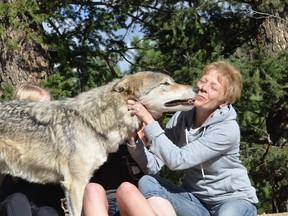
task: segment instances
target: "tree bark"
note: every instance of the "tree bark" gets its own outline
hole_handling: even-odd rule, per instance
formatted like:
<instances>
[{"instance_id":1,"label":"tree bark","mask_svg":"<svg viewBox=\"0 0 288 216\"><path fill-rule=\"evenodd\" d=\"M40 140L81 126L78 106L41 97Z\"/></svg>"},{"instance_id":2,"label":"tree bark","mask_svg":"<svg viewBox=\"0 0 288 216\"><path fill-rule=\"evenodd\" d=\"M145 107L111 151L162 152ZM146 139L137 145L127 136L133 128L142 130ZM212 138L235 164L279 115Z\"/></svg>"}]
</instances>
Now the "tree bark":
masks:
<instances>
[{"instance_id":1,"label":"tree bark","mask_svg":"<svg viewBox=\"0 0 288 216\"><path fill-rule=\"evenodd\" d=\"M280 13L276 11L272 11L273 14L267 15L268 16L262 24L259 29L259 40L263 42L264 42L265 46L270 53L277 53L281 51L287 50L288 46L288 18L287 13L285 10L281 13Z\"/></svg>"},{"instance_id":2,"label":"tree bark","mask_svg":"<svg viewBox=\"0 0 288 216\"><path fill-rule=\"evenodd\" d=\"M36 26L32 24L28 26L30 27L25 26L15 29L9 20L9 14L0 17L0 24L3 30L2 30L0 38L0 86L2 90L8 86L18 87L20 85L24 83L39 83L45 79L52 72L51 67L49 62L50 58L49 57L48 48L44 45L36 42L35 38L37 38L38 34ZM17 21L22 22L34 22L27 16L22 16L26 13L21 13L22 15L21 17L16 17ZM3 96L4 92L0 92L0 97ZM1 4L6 1L0 1L0 5Z\"/></svg>"}]
</instances>

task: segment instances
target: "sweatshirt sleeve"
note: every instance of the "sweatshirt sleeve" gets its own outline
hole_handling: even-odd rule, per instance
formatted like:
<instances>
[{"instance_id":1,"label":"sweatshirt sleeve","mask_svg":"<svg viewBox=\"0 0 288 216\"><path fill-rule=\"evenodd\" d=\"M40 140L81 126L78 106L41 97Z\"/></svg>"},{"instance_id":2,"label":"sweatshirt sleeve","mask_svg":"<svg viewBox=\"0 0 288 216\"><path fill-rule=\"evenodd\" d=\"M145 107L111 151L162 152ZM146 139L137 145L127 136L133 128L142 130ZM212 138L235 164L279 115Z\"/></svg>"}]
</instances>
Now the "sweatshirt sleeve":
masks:
<instances>
[{"instance_id":1,"label":"sweatshirt sleeve","mask_svg":"<svg viewBox=\"0 0 288 216\"><path fill-rule=\"evenodd\" d=\"M164 164L158 157L153 154L144 146L143 142L139 139L136 142L136 146L127 146L129 152L131 156L137 163L141 169L145 174L157 174L161 169Z\"/></svg>"},{"instance_id":2,"label":"sweatshirt sleeve","mask_svg":"<svg viewBox=\"0 0 288 216\"><path fill-rule=\"evenodd\" d=\"M149 150L145 147L142 141L143 140L138 139L136 142L136 146L133 146L127 145L128 150L131 156L137 163L143 172L147 174L157 174L161 169L164 165L164 162ZM179 117L180 112L177 112L177 114L172 116L172 117L169 122L172 127L172 128L167 127L165 131L160 127L159 123L155 121L152 125L153 126L154 124L157 128L156 134L158 135L165 134L169 138L170 142L174 142L177 132L173 130L173 126L171 125L177 124Z\"/></svg>"},{"instance_id":3,"label":"sweatshirt sleeve","mask_svg":"<svg viewBox=\"0 0 288 216\"><path fill-rule=\"evenodd\" d=\"M150 142L152 143L150 150L151 154L153 154L155 158L159 159L164 162L167 167L172 170L176 170L187 169L193 167L211 159L219 155L224 154L234 147L237 148L239 144L240 140L240 134L239 127L236 121L227 121L212 125L202 131L202 135L198 138L189 143L181 147L178 146L169 139L165 134L161 128L158 122L154 122L146 126L144 129L145 134Z\"/></svg>"}]
</instances>

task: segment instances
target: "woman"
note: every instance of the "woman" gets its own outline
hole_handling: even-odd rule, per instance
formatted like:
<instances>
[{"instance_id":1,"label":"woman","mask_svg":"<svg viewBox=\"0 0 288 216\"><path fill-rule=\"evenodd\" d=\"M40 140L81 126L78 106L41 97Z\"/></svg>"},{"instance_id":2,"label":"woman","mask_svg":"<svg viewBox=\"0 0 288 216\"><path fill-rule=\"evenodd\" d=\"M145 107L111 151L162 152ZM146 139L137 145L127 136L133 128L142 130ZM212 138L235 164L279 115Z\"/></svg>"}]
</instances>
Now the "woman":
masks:
<instances>
[{"instance_id":1,"label":"woman","mask_svg":"<svg viewBox=\"0 0 288 216\"><path fill-rule=\"evenodd\" d=\"M132 138L128 147L130 153L142 169L149 174L142 177L139 182L139 189L145 196L157 215L164 215L162 211L165 207L165 200L171 203L178 216L195 215L240 216L257 215L256 204L258 200L254 189L251 185L246 169L242 164L239 158L240 134L239 126L236 120L236 113L232 105L241 96L242 84L241 74L227 62L219 61L208 65L204 69L197 84L198 90L193 109L185 112L178 112L171 118L164 131L142 104L133 100L128 100L128 109L142 120L145 126L143 130L145 136L151 144L149 150L143 146L143 134L135 144ZM182 187L174 185L156 175L164 165L173 170L184 170L185 175Z\"/></svg>"}]
</instances>

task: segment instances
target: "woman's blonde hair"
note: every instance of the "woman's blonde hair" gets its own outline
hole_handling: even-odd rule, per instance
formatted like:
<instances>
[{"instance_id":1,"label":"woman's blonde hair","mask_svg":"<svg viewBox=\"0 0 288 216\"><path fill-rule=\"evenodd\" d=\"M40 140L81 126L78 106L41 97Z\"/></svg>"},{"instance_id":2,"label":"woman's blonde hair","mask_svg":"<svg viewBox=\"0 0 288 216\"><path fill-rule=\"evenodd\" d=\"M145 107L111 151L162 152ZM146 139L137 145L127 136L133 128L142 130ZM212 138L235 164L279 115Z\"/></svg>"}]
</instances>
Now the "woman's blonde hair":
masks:
<instances>
[{"instance_id":1,"label":"woman's blonde hair","mask_svg":"<svg viewBox=\"0 0 288 216\"><path fill-rule=\"evenodd\" d=\"M233 104L236 100L240 98L242 89L243 88L242 77L241 73L233 66L229 63L225 61L218 61L212 63L205 66L200 76L201 77L206 74L210 71L212 70L216 70L218 72L219 76L218 80L224 87L225 92L224 95L226 102Z\"/></svg>"},{"instance_id":2,"label":"woman's blonde hair","mask_svg":"<svg viewBox=\"0 0 288 216\"><path fill-rule=\"evenodd\" d=\"M38 101L45 95L49 95L50 97L50 94L48 90L44 89L39 86L35 84L23 84L15 91L12 97L13 100L25 100L34 101Z\"/></svg>"}]
</instances>

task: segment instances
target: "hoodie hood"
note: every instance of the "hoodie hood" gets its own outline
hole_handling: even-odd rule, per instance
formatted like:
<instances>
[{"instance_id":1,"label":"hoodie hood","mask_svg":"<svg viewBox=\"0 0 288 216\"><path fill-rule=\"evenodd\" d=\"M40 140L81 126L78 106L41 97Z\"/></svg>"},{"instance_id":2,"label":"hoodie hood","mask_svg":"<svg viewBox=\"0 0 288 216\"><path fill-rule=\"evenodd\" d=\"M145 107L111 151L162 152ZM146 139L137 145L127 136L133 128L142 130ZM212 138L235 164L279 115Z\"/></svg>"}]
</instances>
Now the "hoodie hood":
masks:
<instances>
[{"instance_id":1,"label":"hoodie hood","mask_svg":"<svg viewBox=\"0 0 288 216\"><path fill-rule=\"evenodd\" d=\"M212 115L201 127L202 128L207 127L211 125L216 124L220 122L232 120L236 120L237 116L237 114L235 110L232 105L226 105L225 107L219 108L214 111ZM195 107L191 110L186 112L186 121L187 119L186 126L187 128L191 128L193 123L192 121L193 121L196 109Z\"/></svg>"}]
</instances>

